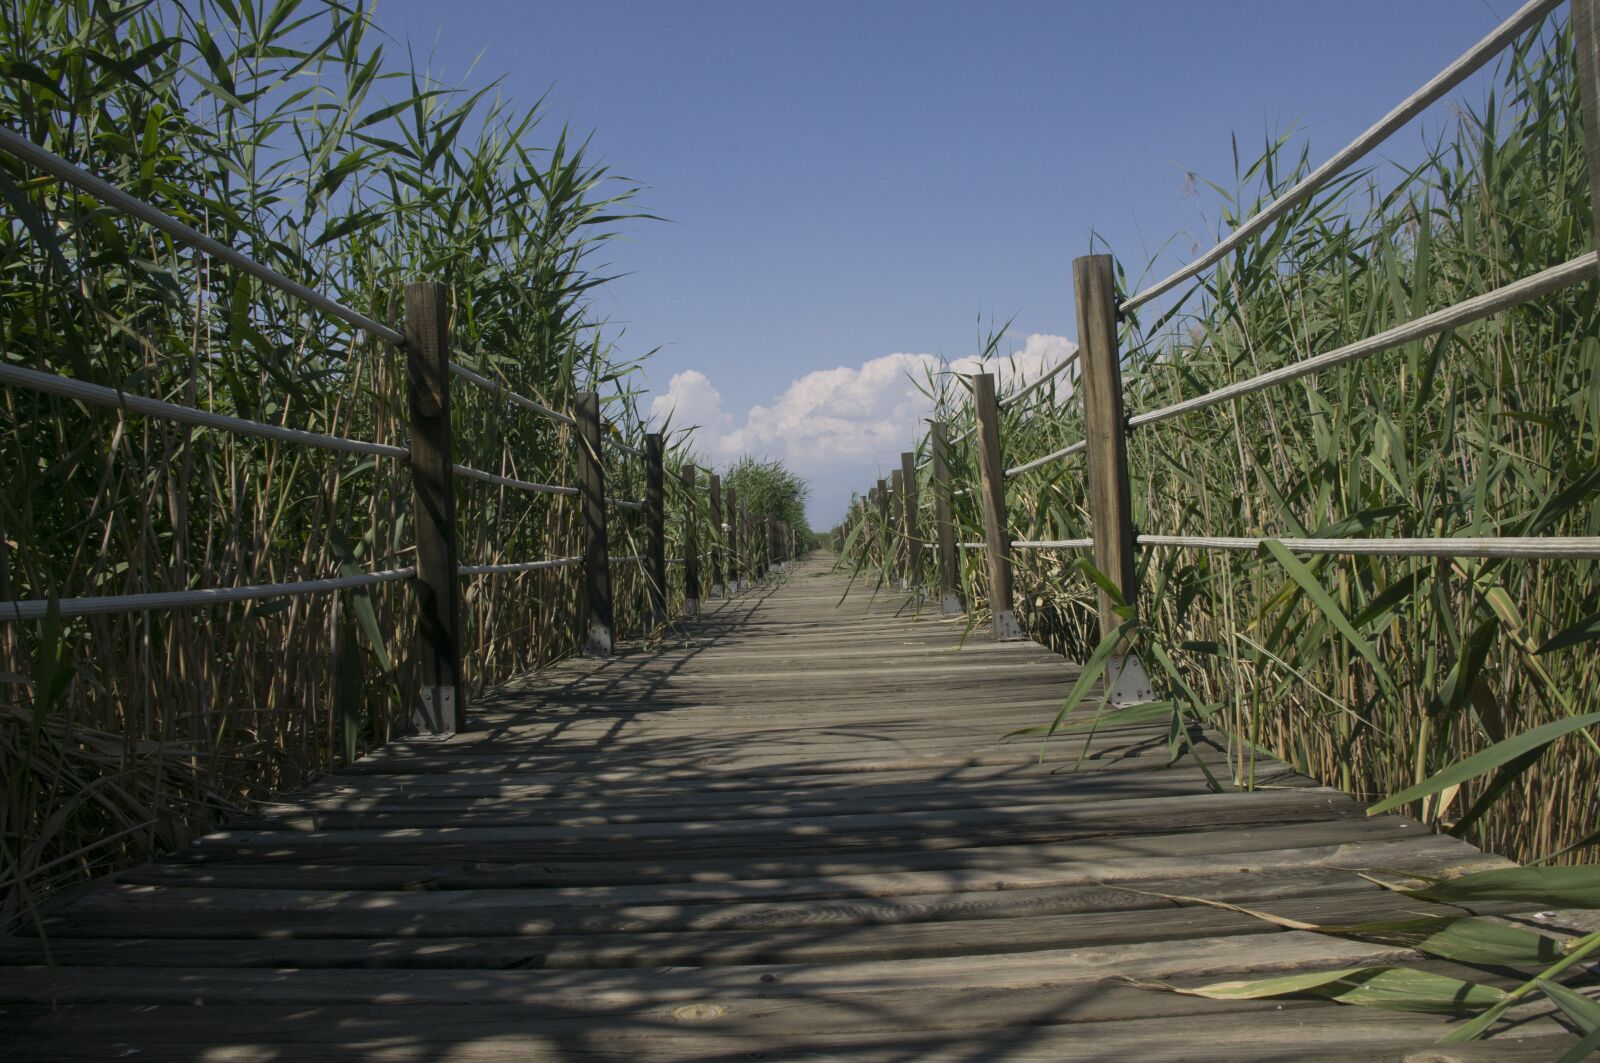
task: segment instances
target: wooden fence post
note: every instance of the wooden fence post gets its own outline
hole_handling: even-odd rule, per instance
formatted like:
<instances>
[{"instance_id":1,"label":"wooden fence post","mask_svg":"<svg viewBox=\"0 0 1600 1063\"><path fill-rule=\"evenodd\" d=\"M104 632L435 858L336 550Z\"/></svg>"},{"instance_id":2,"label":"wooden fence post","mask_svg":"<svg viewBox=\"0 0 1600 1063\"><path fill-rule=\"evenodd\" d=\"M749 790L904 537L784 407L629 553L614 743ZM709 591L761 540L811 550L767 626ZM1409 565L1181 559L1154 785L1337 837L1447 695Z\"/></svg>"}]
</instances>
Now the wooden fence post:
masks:
<instances>
[{"instance_id":1,"label":"wooden fence post","mask_svg":"<svg viewBox=\"0 0 1600 1063\"><path fill-rule=\"evenodd\" d=\"M646 565L647 589L650 606L650 623L652 627L665 622L667 618L667 572L665 548L664 475L664 437L659 433L648 433L645 440L646 472Z\"/></svg>"},{"instance_id":2,"label":"wooden fence post","mask_svg":"<svg viewBox=\"0 0 1600 1063\"><path fill-rule=\"evenodd\" d=\"M737 489L729 485L726 490L726 522L724 526L727 544L726 577L727 594L731 597L741 590L742 573L740 567L739 522L739 510Z\"/></svg>"},{"instance_id":3,"label":"wooden fence post","mask_svg":"<svg viewBox=\"0 0 1600 1063\"><path fill-rule=\"evenodd\" d=\"M880 554L878 558L878 572L883 572L883 582L888 583L894 575L894 522L890 518L890 486L881 476L878 480L878 493L874 497L874 503L878 510L878 546Z\"/></svg>"},{"instance_id":4,"label":"wooden fence post","mask_svg":"<svg viewBox=\"0 0 1600 1063\"><path fill-rule=\"evenodd\" d=\"M907 536L902 513L905 494L903 472L897 468L891 471L889 501L889 523L894 547L893 554L893 571L900 590L908 590Z\"/></svg>"},{"instance_id":5,"label":"wooden fence post","mask_svg":"<svg viewBox=\"0 0 1600 1063\"><path fill-rule=\"evenodd\" d=\"M758 577L748 503L741 496L738 520L739 551L741 571L741 586L751 586Z\"/></svg>"},{"instance_id":6,"label":"wooden fence post","mask_svg":"<svg viewBox=\"0 0 1600 1063\"><path fill-rule=\"evenodd\" d=\"M906 565L905 586L920 598L923 586L922 572L923 556L923 543L920 516L920 504L915 453L903 452L901 456L902 482L904 486L903 505L903 517L906 546Z\"/></svg>"},{"instance_id":7,"label":"wooden fence post","mask_svg":"<svg viewBox=\"0 0 1600 1063\"><path fill-rule=\"evenodd\" d=\"M963 610L958 587L958 558L953 519L953 503L949 465L948 426L940 420L930 424L931 456L931 475L942 613L948 616L961 614Z\"/></svg>"},{"instance_id":8,"label":"wooden fence post","mask_svg":"<svg viewBox=\"0 0 1600 1063\"><path fill-rule=\"evenodd\" d=\"M1117 329L1117 309L1112 256L1092 255L1075 258L1073 267L1079 341L1088 480L1088 498L1094 544L1093 553L1096 568L1112 583L1127 604L1137 608L1135 543L1127 455L1127 424L1124 412ZM1114 656L1107 675L1108 700L1116 705L1144 701L1152 696L1150 683L1136 655ZM1122 624L1111 595L1097 587L1102 637L1110 634Z\"/></svg>"},{"instance_id":9,"label":"wooden fence post","mask_svg":"<svg viewBox=\"0 0 1600 1063\"><path fill-rule=\"evenodd\" d=\"M696 469L693 464L685 463L682 474L682 484L684 495L684 522L685 614L696 615L700 610L701 576L698 531L698 515L696 511Z\"/></svg>"},{"instance_id":10,"label":"wooden fence post","mask_svg":"<svg viewBox=\"0 0 1600 1063\"><path fill-rule=\"evenodd\" d=\"M1131 605L1135 596L1135 561L1126 444L1126 421L1123 410L1112 259L1108 254L1079 257L1073 263L1079 339L1082 348L1081 365L1088 472L1088 500L1093 529L1095 564ZM1121 624L1111 596L1099 589L1099 609L1102 635L1109 634Z\"/></svg>"},{"instance_id":11,"label":"wooden fence post","mask_svg":"<svg viewBox=\"0 0 1600 1063\"><path fill-rule=\"evenodd\" d=\"M725 534L720 476L712 473L709 477L709 515L710 593L712 597L722 598L727 596L727 581L725 575Z\"/></svg>"},{"instance_id":12,"label":"wooden fence post","mask_svg":"<svg viewBox=\"0 0 1600 1063\"><path fill-rule=\"evenodd\" d=\"M435 282L409 282L404 289L406 345L413 487L413 519L417 564L416 588L418 606L416 644L420 699L417 722L420 731L445 735L464 729L466 708L460 663L460 604L450 401L449 289Z\"/></svg>"},{"instance_id":13,"label":"wooden fence post","mask_svg":"<svg viewBox=\"0 0 1600 1063\"><path fill-rule=\"evenodd\" d=\"M1026 637L1014 615L1012 567L1009 554L1011 538L1009 533L1005 496L1005 478L999 431L999 411L993 374L981 373L973 376L973 399L977 422L977 439L979 446L981 487L990 580L990 607L993 618L993 630L996 641L1020 640Z\"/></svg>"},{"instance_id":14,"label":"wooden fence post","mask_svg":"<svg viewBox=\"0 0 1600 1063\"><path fill-rule=\"evenodd\" d=\"M587 657L608 657L613 651L613 606L607 533L607 517L599 397L596 392L585 392L577 396L575 416L577 422L579 486L583 509L586 631L583 652Z\"/></svg>"}]
</instances>

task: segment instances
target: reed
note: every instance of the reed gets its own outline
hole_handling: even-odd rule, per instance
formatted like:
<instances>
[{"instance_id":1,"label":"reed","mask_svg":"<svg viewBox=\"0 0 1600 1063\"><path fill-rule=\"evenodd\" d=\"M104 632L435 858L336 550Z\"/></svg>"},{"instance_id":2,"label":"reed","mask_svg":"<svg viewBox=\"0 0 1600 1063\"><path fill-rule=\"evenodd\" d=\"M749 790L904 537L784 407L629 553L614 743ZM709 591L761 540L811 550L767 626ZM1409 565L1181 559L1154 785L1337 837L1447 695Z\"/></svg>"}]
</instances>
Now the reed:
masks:
<instances>
[{"instance_id":1,"label":"reed","mask_svg":"<svg viewBox=\"0 0 1600 1063\"><path fill-rule=\"evenodd\" d=\"M403 283L425 277L451 286L455 360L544 404L566 410L578 389L599 388L617 437L639 444L642 428L626 362L616 356L586 298L606 278L596 250L630 216L634 186L591 161L582 142L487 89L470 94L438 83L381 44L366 3L217 0L178 5L102 0L11 0L0 7L0 123L283 273L385 322L397 319ZM0 925L11 921L51 888L182 844L226 813L368 750L406 728L412 697L409 588L397 583L360 591L200 609L0 625ZM8 389L0 391L0 601L275 582L411 564L410 475L403 462L323 452L185 427ZM405 363L394 350L0 155L0 327L6 361L236 416L383 443L405 443ZM464 587L465 673L473 691L571 652L578 636L575 569L470 578ZM577 554L575 500L457 480L462 562L481 565ZM460 383L454 388L456 461L508 476L549 483L573 483L570 430ZM620 629L640 625L643 586L637 565L615 567ZM642 468L614 451L610 494L642 498ZM642 534L639 514L615 515L616 554Z\"/></svg>"},{"instance_id":2,"label":"reed","mask_svg":"<svg viewBox=\"0 0 1600 1063\"><path fill-rule=\"evenodd\" d=\"M1600 710L1600 586L1594 562L1343 557L1306 562L1317 595L1272 555L1152 547L1141 551L1141 613L1180 667L1184 681L1232 741L1234 781L1249 786L1259 750L1368 800L1397 793L1512 735ZM1426 342L1134 432L1129 449L1138 528L1150 533L1271 536L1597 535L1600 529L1600 361L1595 284L1584 284ZM1483 105L1461 108L1418 166L1392 178L1377 168L1344 176L1223 259L1187 298L1123 322L1124 386L1129 412L1150 410L1349 342L1574 257L1591 247L1592 223L1571 32L1552 24L1526 36L1506 56ZM1597 745L1581 728L1497 779L1471 779L1412 806L1428 822L1522 861L1581 859L1596 836ZM1084 660L1099 642L1092 588L1073 552L1017 551L1018 608L1033 635ZM1007 484L1014 537L1047 540L1089 537L1081 454L1020 475ZM1058 380L1003 412L1007 464L1016 464L1084 438L1071 380ZM1278 139L1219 186L1224 231L1288 187L1309 168ZM956 438L972 423L963 380L935 375L926 385ZM850 543L851 556L868 568L880 563L887 536L872 520ZM976 494L955 499L959 538L982 539ZM983 554L962 552L968 601L983 602ZM971 443L954 448L956 485L976 482Z\"/></svg>"}]
</instances>

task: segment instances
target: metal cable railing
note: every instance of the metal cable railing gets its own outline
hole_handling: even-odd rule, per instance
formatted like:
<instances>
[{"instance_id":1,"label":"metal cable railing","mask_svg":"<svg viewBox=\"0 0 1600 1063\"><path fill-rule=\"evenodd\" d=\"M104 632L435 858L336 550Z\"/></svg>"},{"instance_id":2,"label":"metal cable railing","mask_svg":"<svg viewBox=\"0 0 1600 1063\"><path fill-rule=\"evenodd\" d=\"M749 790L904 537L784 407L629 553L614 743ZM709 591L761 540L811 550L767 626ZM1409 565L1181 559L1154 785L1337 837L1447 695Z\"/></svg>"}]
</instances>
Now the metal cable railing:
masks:
<instances>
[{"instance_id":1,"label":"metal cable railing","mask_svg":"<svg viewBox=\"0 0 1600 1063\"><path fill-rule=\"evenodd\" d=\"M1199 536L1140 534L1133 538L1139 546L1206 549L1229 551L1255 551L1268 541L1280 544L1291 552L1318 555L1435 557L1439 558L1600 559L1600 537L1520 536L1460 537L1345 537L1323 538L1256 536ZM1046 551L1092 549L1096 541L1090 538L1058 540L1011 540L1010 548ZM962 549L985 550L985 543L961 543Z\"/></svg>"},{"instance_id":2,"label":"metal cable railing","mask_svg":"<svg viewBox=\"0 0 1600 1063\"><path fill-rule=\"evenodd\" d=\"M1000 399L997 403L1002 410L1017 404L1030 395L1038 391L1057 376L1078 362L1080 353L1079 349L1075 348L1068 356L1037 379L1014 394Z\"/></svg>"},{"instance_id":3,"label":"metal cable railing","mask_svg":"<svg viewBox=\"0 0 1600 1063\"><path fill-rule=\"evenodd\" d=\"M1255 550L1270 539L1296 553L1363 556L1396 556L1549 559L1579 559L1600 558L1600 537L1513 536L1491 537L1298 538L1141 535L1135 537L1140 546L1179 547L1237 551Z\"/></svg>"},{"instance_id":4,"label":"metal cable railing","mask_svg":"<svg viewBox=\"0 0 1600 1063\"><path fill-rule=\"evenodd\" d=\"M1372 151L1377 146L1506 48L1512 41L1560 5L1563 0L1531 0L1330 159L1238 226L1214 247L1173 274L1120 302L1118 309L1125 314L1205 270L1300 203Z\"/></svg>"},{"instance_id":5,"label":"metal cable railing","mask_svg":"<svg viewBox=\"0 0 1600 1063\"><path fill-rule=\"evenodd\" d=\"M522 395L452 360L449 365L452 374L480 388L534 413L568 426L576 426L576 418L552 409Z\"/></svg>"},{"instance_id":6,"label":"metal cable railing","mask_svg":"<svg viewBox=\"0 0 1600 1063\"><path fill-rule=\"evenodd\" d=\"M173 218L153 205L137 198L8 129L0 127L0 148L17 158L160 230L211 257L229 264L275 288L398 347L405 347L405 339L400 331L283 275L233 248Z\"/></svg>"},{"instance_id":7,"label":"metal cable railing","mask_svg":"<svg viewBox=\"0 0 1600 1063\"><path fill-rule=\"evenodd\" d=\"M105 408L228 432L237 435L261 437L336 451L400 458L409 458L409 448L346 438L249 420L131 394L116 389L47 372L0 362L0 383Z\"/></svg>"},{"instance_id":8,"label":"metal cable railing","mask_svg":"<svg viewBox=\"0 0 1600 1063\"><path fill-rule=\"evenodd\" d=\"M530 482L485 471L459 464L453 464L452 471L455 475L488 483L512 488L526 492L570 496L576 495L580 493L578 488Z\"/></svg>"},{"instance_id":9,"label":"metal cable railing","mask_svg":"<svg viewBox=\"0 0 1600 1063\"><path fill-rule=\"evenodd\" d=\"M1400 346L1409 342L1448 331L1541 296L1593 278L1600 267L1600 253L1591 251L1557 266L1423 316L1367 338L1180 402L1127 418L1129 429L1159 422L1222 403ZM1081 440L1059 450L1004 471L1009 478L1086 449L1087 440Z\"/></svg>"},{"instance_id":10,"label":"metal cable railing","mask_svg":"<svg viewBox=\"0 0 1600 1063\"><path fill-rule=\"evenodd\" d=\"M443 285L423 282L406 286L407 315L421 313L415 337L409 345L403 332L286 276L11 131L0 128L0 150L197 251L397 348L409 348L412 395L411 445L399 446L286 427L144 397L50 372L0 362L0 383L97 407L233 433L349 453L405 459L412 465L417 500L412 513L417 564L388 570L268 584L0 602L0 623L36 620L53 614L64 617L191 608L332 592L394 582L417 581L420 592L413 597L422 636L417 652L422 721L437 732L457 729L465 709L460 673L456 579L580 567L591 570L607 561L644 564L652 590L652 617L665 618L665 565L684 566L687 598L699 600L698 554L664 559L665 525L661 505L604 495L604 445L645 460L652 485L662 483L665 442L654 434L645 450L626 443L600 416L598 394L580 395L583 419L555 410L449 358L449 296ZM603 517L590 521L584 556L472 565L456 562L457 530L448 516L454 477L532 493L584 497L590 517L607 503L623 510L648 510L649 553L611 557ZM573 429L586 440L578 458L584 488L533 482L452 462L451 421L445 401L453 377L520 408ZM584 594L589 616L585 653L610 654L612 614L609 583L591 580ZM693 514L699 511L690 501L687 545L694 549ZM727 581L713 552L713 583L727 585Z\"/></svg>"},{"instance_id":11,"label":"metal cable railing","mask_svg":"<svg viewBox=\"0 0 1600 1063\"><path fill-rule=\"evenodd\" d=\"M1354 343L1255 376L1196 397L1128 418L1129 429L1156 423L1304 377L1487 317L1494 313L1594 277L1600 265L1600 253L1592 251L1561 264L1479 296L1475 296Z\"/></svg>"},{"instance_id":12,"label":"metal cable railing","mask_svg":"<svg viewBox=\"0 0 1600 1063\"><path fill-rule=\"evenodd\" d=\"M1007 468L1003 473L1008 478L1013 477L1083 450L1087 447L1087 440L1080 440L1065 447L1015 467Z\"/></svg>"},{"instance_id":13,"label":"metal cable railing","mask_svg":"<svg viewBox=\"0 0 1600 1063\"><path fill-rule=\"evenodd\" d=\"M63 618L122 613L202 607L256 600L316 594L411 579L417 574L413 567L320 579L248 586L67 598L56 601L57 615ZM26 621L44 619L52 606L49 601L27 600L0 602L0 621Z\"/></svg>"},{"instance_id":14,"label":"metal cable railing","mask_svg":"<svg viewBox=\"0 0 1600 1063\"><path fill-rule=\"evenodd\" d=\"M479 565L461 565L457 567L458 574L464 576L475 576L520 573L563 568L582 564L582 558L572 557L536 561Z\"/></svg>"},{"instance_id":15,"label":"metal cable railing","mask_svg":"<svg viewBox=\"0 0 1600 1063\"><path fill-rule=\"evenodd\" d=\"M1176 274L1118 303L1109 256L1091 256L1075 265L1083 346L1069 362L1082 362L1102 380L1099 396L1086 394L1085 439L1012 467L1002 467L998 445L998 411L1024 398L1068 363L1003 402L995 401L993 377L983 376L974 387L975 425L949 442L978 436L983 484L952 490L947 471L932 460L935 494L947 500L980 493L988 542L950 542L952 527L940 526L946 550L991 551L990 590L997 637L1004 637L1001 613L1009 614L1011 586L1009 553L1013 550L1096 550L1096 563L1108 562L1123 574L1111 577L1119 583L1132 580L1131 546L1253 551L1269 540L1302 554L1585 560L1600 558L1600 536L1481 536L1340 538L1146 535L1133 530L1124 436L1140 426L1158 423L1319 373L1427 337L1440 335L1581 282L1594 280L1600 269L1600 253L1590 251L1563 263L1348 344L1160 408L1129 416L1122 413L1120 360L1117 355L1117 318L1207 268L1310 196L1371 151L1380 142L1483 65L1557 6L1558 0L1532 0L1339 153L1239 226L1225 239ZM1081 451L1090 452L1092 474L1098 462L1100 481L1088 490L1092 525L1113 529L1111 553L1103 559L1095 538L1044 540L1010 539L1006 532L1004 481ZM940 580L947 597L955 592L954 577L942 560ZM1591 189L1600 189L1600 182L1591 174ZM1096 347L1092 366L1087 348ZM1591 146L1598 134L1588 129ZM897 563L889 552L883 563Z\"/></svg>"}]
</instances>

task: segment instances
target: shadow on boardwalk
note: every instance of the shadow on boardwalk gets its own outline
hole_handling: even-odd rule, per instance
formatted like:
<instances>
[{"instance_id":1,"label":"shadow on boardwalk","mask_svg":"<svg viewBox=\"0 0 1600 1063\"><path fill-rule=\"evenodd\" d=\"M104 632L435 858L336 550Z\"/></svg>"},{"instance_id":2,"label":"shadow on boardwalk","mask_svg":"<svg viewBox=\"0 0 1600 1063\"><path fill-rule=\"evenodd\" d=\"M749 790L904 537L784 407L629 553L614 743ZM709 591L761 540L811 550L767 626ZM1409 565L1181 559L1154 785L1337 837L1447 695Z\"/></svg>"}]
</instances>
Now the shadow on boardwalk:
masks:
<instances>
[{"instance_id":1,"label":"shadow on boardwalk","mask_svg":"<svg viewBox=\"0 0 1600 1063\"><path fill-rule=\"evenodd\" d=\"M1219 898L1305 919L1349 921L1400 913L1394 897L1349 873L1352 866L1439 870L1498 862L1400 817L1367 818L1361 805L1272 765L1259 791L1211 793L1193 763L1167 767L1165 728L1120 728L1055 743L1042 764L1037 743L1003 744L1001 735L1053 715L1075 671L1035 644L962 641L962 625L907 609L902 598L840 602L845 580L811 560L778 585L710 606L663 643L603 661L571 661L482 700L473 729L446 742L400 742L164 862L133 870L57 906L47 942L24 936L0 944L0 1054L9 1059L375 1060L746 1059L964 1060L1553 1058L1569 1039L1537 1013L1489 1045L1448 1057L1419 1054L1447 1028L1447 1020L1303 1001L1221 1003L1131 987L1128 976L1184 982L1413 958L1403 950L1278 931L1251 917L1157 897L1172 893ZM1206 741L1200 753L1226 776L1223 750Z\"/></svg>"}]
</instances>

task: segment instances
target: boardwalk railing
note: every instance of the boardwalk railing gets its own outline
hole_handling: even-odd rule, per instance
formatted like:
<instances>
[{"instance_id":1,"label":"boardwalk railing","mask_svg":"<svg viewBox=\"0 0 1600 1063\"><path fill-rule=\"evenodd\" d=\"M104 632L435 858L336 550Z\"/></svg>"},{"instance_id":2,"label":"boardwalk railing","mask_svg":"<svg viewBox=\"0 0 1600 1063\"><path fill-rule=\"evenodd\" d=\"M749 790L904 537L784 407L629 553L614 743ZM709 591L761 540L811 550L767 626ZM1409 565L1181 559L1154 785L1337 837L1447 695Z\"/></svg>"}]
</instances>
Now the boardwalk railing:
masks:
<instances>
[{"instance_id":1,"label":"boardwalk railing","mask_svg":"<svg viewBox=\"0 0 1600 1063\"><path fill-rule=\"evenodd\" d=\"M452 359L451 291L443 284L423 280L405 285L403 325L386 324L283 275L11 131L0 128L0 148L27 165L363 332L405 355L410 439L402 445L324 434L128 393L120 389L0 361L0 385L56 397L94 407L221 432L407 464L412 480L413 565L294 581L64 598L0 601L0 624L154 610L198 609L221 604L333 593L391 582L410 586L415 635L412 652L418 691L414 718L423 731L444 735L464 728L469 718L462 667L462 583L479 577L581 568L585 653L604 656L613 652L615 619L611 569L616 564L640 565L649 599L648 622L658 625L669 617L669 589L680 586L684 608L693 612L704 595L731 595L793 556L793 531L772 521L758 522L729 490L724 519L719 477L710 476L708 497L699 491L693 466L680 459L681 475L671 481L682 515L675 530L684 556L668 558L667 445L662 433L648 433L636 447L603 418L597 391L578 394L573 413L564 413L512 389ZM468 481L528 494L576 498L583 514L581 553L497 563L463 560L456 508L456 489ZM458 380L493 397L509 416L532 416L549 421L562 442L577 441L578 484L539 483L457 462L452 416L452 386ZM620 498L607 494L608 450L643 466L645 498ZM644 550L616 554L607 518L611 512L643 514ZM700 542L710 543L709 586L702 580ZM669 580L669 566L682 566L682 580Z\"/></svg>"},{"instance_id":2,"label":"boardwalk railing","mask_svg":"<svg viewBox=\"0 0 1600 1063\"><path fill-rule=\"evenodd\" d=\"M982 372L969 377L975 427L951 439L946 422L931 422L924 462L908 451L889 482L879 479L850 510L837 545L855 541L888 582L919 591L924 577L918 553L924 542L921 508L931 509L937 588L946 613L961 612L958 550L985 551L993 636L1000 641L1025 637L1014 613L1012 565L1013 551L1092 551L1094 565L1112 587L1098 589L1100 630L1109 637L1123 621L1114 598L1136 602L1135 555L1140 546L1230 551L1256 550L1267 538L1147 534L1134 527L1126 441L1134 431L1303 378L1460 327L1573 285L1596 280L1600 263L1594 251L1360 340L1170 405L1129 414L1125 410L1117 325L1135 310L1202 273L1370 153L1378 144L1481 67L1560 5L1558 0L1532 0L1320 167L1240 224L1226 238L1169 277L1120 301L1115 291L1113 258L1103 253L1077 258L1073 270L1079 350L1051 371L1007 398L997 398L995 376ZM1500 536L1412 538L1277 538L1291 553L1312 554L1600 559L1600 537ZM1085 459L1090 537L1062 540L1014 539L1007 513L1006 486L1009 481L1082 453ZM1071 365L1080 372L1074 392L1082 402L1085 437L1059 449L1006 465L999 411L1037 393ZM1572 0L1572 16L1578 51L1591 200L1600 219L1600 76L1600 1ZM980 496L984 541L956 542L955 500L974 491ZM952 446L976 446L979 481L958 489L951 482ZM917 498L915 469L927 468L932 498L924 508Z\"/></svg>"}]
</instances>

